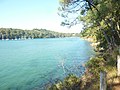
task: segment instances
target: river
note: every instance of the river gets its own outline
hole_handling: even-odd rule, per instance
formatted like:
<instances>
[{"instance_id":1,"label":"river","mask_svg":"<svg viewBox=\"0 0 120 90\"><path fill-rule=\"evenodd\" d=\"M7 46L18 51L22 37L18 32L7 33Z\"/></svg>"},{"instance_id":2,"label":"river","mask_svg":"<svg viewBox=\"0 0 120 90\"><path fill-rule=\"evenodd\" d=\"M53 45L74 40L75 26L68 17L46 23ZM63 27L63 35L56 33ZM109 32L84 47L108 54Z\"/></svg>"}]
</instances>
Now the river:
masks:
<instances>
[{"instance_id":1,"label":"river","mask_svg":"<svg viewBox=\"0 0 120 90\"><path fill-rule=\"evenodd\" d=\"M84 68L81 67L88 59L94 55L94 53L93 49L90 45L90 42L84 40L79 38L74 38L76 37L72 38L49 38L41 39L21 40L11 40L7 41L3 40L0 41L0 90L32 90L35 88L39 88L44 85L44 84L55 80L56 78L63 79L67 74L72 73L77 74L75 75L80 76L80 71L84 72Z\"/></svg>"}]
</instances>

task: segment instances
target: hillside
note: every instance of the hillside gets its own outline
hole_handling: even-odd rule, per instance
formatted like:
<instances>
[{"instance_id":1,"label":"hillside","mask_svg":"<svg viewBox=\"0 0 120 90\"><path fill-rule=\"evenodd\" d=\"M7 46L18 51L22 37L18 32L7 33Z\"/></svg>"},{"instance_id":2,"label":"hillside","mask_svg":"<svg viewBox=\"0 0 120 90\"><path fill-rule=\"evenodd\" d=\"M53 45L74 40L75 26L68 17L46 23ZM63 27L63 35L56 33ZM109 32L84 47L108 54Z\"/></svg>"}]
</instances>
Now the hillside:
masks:
<instances>
[{"instance_id":1,"label":"hillside","mask_svg":"<svg viewBox=\"0 0 120 90\"><path fill-rule=\"evenodd\" d=\"M41 38L55 38L64 37L68 37L77 36L73 33L61 33L48 30L44 29L40 29L26 30L19 29L7 28L0 28L0 40L8 39L6 40L11 39L26 39Z\"/></svg>"}]
</instances>

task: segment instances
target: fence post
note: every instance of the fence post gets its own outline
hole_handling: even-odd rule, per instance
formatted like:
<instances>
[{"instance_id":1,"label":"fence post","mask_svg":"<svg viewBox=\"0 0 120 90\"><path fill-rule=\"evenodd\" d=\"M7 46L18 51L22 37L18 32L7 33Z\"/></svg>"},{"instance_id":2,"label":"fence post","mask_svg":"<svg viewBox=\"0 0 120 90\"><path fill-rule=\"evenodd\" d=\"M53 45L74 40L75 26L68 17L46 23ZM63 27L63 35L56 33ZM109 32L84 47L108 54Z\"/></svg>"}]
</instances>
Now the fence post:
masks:
<instances>
[{"instance_id":1,"label":"fence post","mask_svg":"<svg viewBox=\"0 0 120 90\"><path fill-rule=\"evenodd\" d=\"M118 55L117 58L117 68L118 76L120 76L120 55Z\"/></svg>"},{"instance_id":2,"label":"fence post","mask_svg":"<svg viewBox=\"0 0 120 90\"><path fill-rule=\"evenodd\" d=\"M105 71L101 71L100 74L100 90L106 90L107 87L106 82L106 72Z\"/></svg>"},{"instance_id":3,"label":"fence post","mask_svg":"<svg viewBox=\"0 0 120 90\"><path fill-rule=\"evenodd\" d=\"M118 52L119 54L117 56L117 75L120 76L120 45L118 48Z\"/></svg>"}]
</instances>

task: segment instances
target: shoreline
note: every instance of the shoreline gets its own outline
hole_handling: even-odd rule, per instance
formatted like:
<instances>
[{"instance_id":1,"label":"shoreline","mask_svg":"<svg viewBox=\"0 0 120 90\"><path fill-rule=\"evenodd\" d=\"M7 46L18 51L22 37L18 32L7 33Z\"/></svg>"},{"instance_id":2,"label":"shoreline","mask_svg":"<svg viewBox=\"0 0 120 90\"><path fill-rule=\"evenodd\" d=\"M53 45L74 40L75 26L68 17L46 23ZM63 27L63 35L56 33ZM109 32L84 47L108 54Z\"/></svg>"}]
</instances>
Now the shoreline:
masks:
<instances>
[{"instance_id":1,"label":"shoreline","mask_svg":"<svg viewBox=\"0 0 120 90\"><path fill-rule=\"evenodd\" d=\"M93 38L92 38L80 37L83 39L91 43L90 44L90 45L95 48L97 48L95 47L101 43L99 42L95 42Z\"/></svg>"}]
</instances>

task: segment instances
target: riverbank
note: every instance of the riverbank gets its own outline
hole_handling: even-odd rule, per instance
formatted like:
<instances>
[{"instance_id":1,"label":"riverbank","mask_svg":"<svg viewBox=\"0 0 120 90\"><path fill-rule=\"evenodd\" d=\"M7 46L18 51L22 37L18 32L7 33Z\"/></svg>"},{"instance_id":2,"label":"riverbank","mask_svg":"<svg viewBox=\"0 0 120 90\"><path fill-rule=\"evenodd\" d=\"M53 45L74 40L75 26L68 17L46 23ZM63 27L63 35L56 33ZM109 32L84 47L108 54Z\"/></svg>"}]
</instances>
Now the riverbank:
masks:
<instances>
[{"instance_id":1,"label":"riverbank","mask_svg":"<svg viewBox=\"0 0 120 90\"><path fill-rule=\"evenodd\" d=\"M92 86L94 86L96 87L95 83L94 85L91 85L96 82L98 82L99 78L98 77L96 78L92 77L95 76L89 72L91 71L88 71L92 68L88 69L90 68L87 66L91 65L87 63L90 61L92 60L90 59L94 59L92 57L83 65L85 69L84 74L81 74L83 75L79 77L77 76L73 73L70 74L64 78L65 79L61 81L57 80L59 81L55 83L50 86L47 87L47 90L89 90L87 89L92 90L94 90ZM98 43L94 42L95 41L91 38L81 38L84 40L90 42L90 45L95 48L96 47Z\"/></svg>"},{"instance_id":2,"label":"riverbank","mask_svg":"<svg viewBox=\"0 0 120 90\"><path fill-rule=\"evenodd\" d=\"M62 81L56 83L52 85L49 89L49 90L53 90L53 88L57 88L55 90L59 89L60 90L65 90L63 89L70 90L99 90L100 88L100 73L101 71L105 71L107 73L106 80L107 84L107 88L110 90L118 90L113 88L119 87L119 85L117 86L114 84L120 84L119 78L120 79L117 75L116 62L117 62L116 57L116 53L114 51L110 53L109 52L98 52L100 50L97 50L97 51L98 53L94 56L96 57L93 57L88 60L85 65L85 72L81 77L77 77L77 76L73 74L68 76ZM99 42L96 43L92 38L83 38L81 39L86 40L90 42L92 47L96 48L98 49L97 45L98 45L101 43Z\"/></svg>"},{"instance_id":3,"label":"riverbank","mask_svg":"<svg viewBox=\"0 0 120 90\"><path fill-rule=\"evenodd\" d=\"M96 42L94 39L89 37L89 38L84 37L80 37L85 40L86 40L91 43L90 45L95 48L96 48L96 46L100 44L100 42Z\"/></svg>"}]
</instances>

